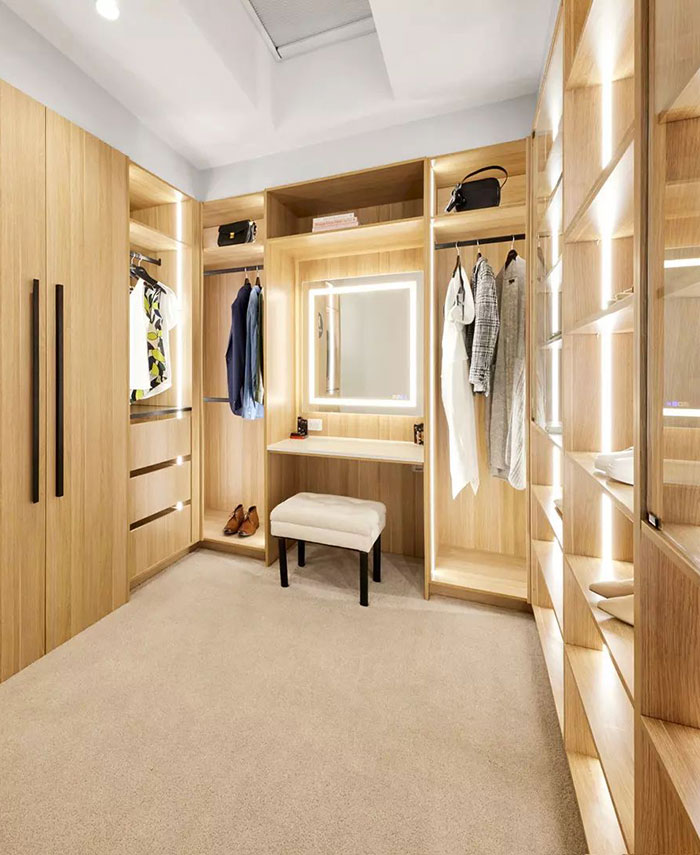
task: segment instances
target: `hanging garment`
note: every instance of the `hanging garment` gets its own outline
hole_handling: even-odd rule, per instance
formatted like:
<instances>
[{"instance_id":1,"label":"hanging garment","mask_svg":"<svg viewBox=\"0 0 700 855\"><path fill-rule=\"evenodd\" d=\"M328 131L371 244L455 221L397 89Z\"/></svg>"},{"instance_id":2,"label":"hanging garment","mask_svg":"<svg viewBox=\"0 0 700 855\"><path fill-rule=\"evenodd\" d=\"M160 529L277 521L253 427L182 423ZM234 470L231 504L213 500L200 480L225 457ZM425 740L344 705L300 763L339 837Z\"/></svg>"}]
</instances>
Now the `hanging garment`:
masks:
<instances>
[{"instance_id":1,"label":"hanging garment","mask_svg":"<svg viewBox=\"0 0 700 855\"><path fill-rule=\"evenodd\" d=\"M263 417L264 413L263 403L256 400L256 391L259 381L259 347L261 332L259 325L260 320L261 288L258 278L250 293L246 319L246 339L242 410L242 417L246 419L259 419Z\"/></svg>"},{"instance_id":2,"label":"hanging garment","mask_svg":"<svg viewBox=\"0 0 700 855\"><path fill-rule=\"evenodd\" d=\"M149 389L150 383L148 349L148 329L149 323L144 304L144 288L145 284L142 279L138 279L129 296L129 376L130 390Z\"/></svg>"},{"instance_id":3,"label":"hanging garment","mask_svg":"<svg viewBox=\"0 0 700 855\"><path fill-rule=\"evenodd\" d=\"M257 325L258 329L257 344L257 371L255 375L255 391L254 396L256 403L263 405L264 390L263 379L263 332L264 328L263 321L264 297L261 288L258 304L258 321ZM256 281L256 285L260 285L259 278Z\"/></svg>"},{"instance_id":4,"label":"hanging garment","mask_svg":"<svg viewBox=\"0 0 700 855\"><path fill-rule=\"evenodd\" d=\"M245 372L247 328L247 313L252 287L250 281L246 278L231 306L231 327L226 356L229 404L234 415L243 416L243 392Z\"/></svg>"},{"instance_id":5,"label":"hanging garment","mask_svg":"<svg viewBox=\"0 0 700 855\"><path fill-rule=\"evenodd\" d=\"M131 396L132 403L152 397L169 389L172 385L172 372L169 341L169 333L178 323L178 302L177 295L163 283L158 282L154 285L142 280L143 284L143 306L147 321L148 374L150 382L142 388L132 389Z\"/></svg>"},{"instance_id":6,"label":"hanging garment","mask_svg":"<svg viewBox=\"0 0 700 855\"><path fill-rule=\"evenodd\" d=\"M517 255L496 277L496 286L500 324L492 382L490 405L487 409L487 426L489 470L492 475L507 481L516 489L523 490L526 485L525 429L526 384L525 379L526 367L525 315L526 309L526 262Z\"/></svg>"},{"instance_id":7,"label":"hanging garment","mask_svg":"<svg viewBox=\"0 0 700 855\"><path fill-rule=\"evenodd\" d=\"M472 276L472 287L475 310L474 323L467 329L467 352L470 363L469 379L475 392L490 395L491 369L492 369L499 329L499 318L495 279L492 268L485 257L481 256L477 261Z\"/></svg>"},{"instance_id":8,"label":"hanging garment","mask_svg":"<svg viewBox=\"0 0 700 855\"><path fill-rule=\"evenodd\" d=\"M466 485L470 483L474 494L479 488L479 478L477 436L472 387L469 382L469 363L464 329L474 320L474 303L470 286L465 273L458 262L447 289L444 310L444 320L442 338L441 387L443 405L448 425L450 466L452 497L456 498Z\"/></svg>"}]
</instances>

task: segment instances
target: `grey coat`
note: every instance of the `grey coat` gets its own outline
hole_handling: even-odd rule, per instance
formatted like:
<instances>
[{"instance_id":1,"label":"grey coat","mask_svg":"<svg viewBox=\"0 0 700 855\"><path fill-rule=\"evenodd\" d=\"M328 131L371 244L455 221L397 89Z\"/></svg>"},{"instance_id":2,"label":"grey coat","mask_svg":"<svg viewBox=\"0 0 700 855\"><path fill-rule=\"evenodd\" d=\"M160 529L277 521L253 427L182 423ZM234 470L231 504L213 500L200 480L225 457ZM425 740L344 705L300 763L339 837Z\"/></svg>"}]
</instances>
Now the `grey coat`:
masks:
<instances>
[{"instance_id":1,"label":"grey coat","mask_svg":"<svg viewBox=\"0 0 700 855\"><path fill-rule=\"evenodd\" d=\"M470 362L470 371L469 378L475 393L482 393L489 396L491 387L491 374L499 331L499 318L498 303L494 273L486 258L482 256L477 261L472 274L472 287L475 309L475 321L467 329L467 349Z\"/></svg>"}]
</instances>

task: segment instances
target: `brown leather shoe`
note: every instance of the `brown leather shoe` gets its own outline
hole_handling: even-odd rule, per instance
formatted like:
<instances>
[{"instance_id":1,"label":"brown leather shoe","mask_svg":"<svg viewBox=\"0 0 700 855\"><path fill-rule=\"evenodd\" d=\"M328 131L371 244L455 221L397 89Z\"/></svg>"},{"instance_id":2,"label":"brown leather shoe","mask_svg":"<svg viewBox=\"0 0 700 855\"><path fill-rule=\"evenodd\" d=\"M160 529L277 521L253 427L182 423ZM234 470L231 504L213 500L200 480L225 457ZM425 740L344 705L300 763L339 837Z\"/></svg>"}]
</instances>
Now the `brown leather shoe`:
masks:
<instances>
[{"instance_id":1,"label":"brown leather shoe","mask_svg":"<svg viewBox=\"0 0 700 855\"><path fill-rule=\"evenodd\" d=\"M242 504L239 504L234 510L225 526L223 531L224 535L229 536L234 535L238 533L243 522L244 522L245 516Z\"/></svg>"},{"instance_id":2,"label":"brown leather shoe","mask_svg":"<svg viewBox=\"0 0 700 855\"><path fill-rule=\"evenodd\" d=\"M251 506L245 516L245 518L239 528L238 533L239 537L250 537L259 529L259 518L256 506Z\"/></svg>"}]
</instances>

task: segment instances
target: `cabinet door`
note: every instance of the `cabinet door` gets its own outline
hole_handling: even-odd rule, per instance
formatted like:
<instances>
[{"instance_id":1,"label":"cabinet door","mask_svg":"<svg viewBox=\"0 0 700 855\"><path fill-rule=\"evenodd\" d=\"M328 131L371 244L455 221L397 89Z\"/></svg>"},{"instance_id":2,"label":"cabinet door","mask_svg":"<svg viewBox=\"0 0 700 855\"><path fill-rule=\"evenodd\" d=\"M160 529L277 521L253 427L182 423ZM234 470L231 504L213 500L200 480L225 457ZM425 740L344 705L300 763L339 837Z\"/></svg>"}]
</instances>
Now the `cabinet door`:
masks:
<instances>
[{"instance_id":1,"label":"cabinet door","mask_svg":"<svg viewBox=\"0 0 700 855\"><path fill-rule=\"evenodd\" d=\"M128 167L126 157L54 113L47 111L47 258L48 308L47 507L46 618L47 652L127 601L128 355Z\"/></svg>"},{"instance_id":2,"label":"cabinet door","mask_svg":"<svg viewBox=\"0 0 700 855\"><path fill-rule=\"evenodd\" d=\"M0 80L0 528L0 679L5 679L41 656L44 651L45 503L45 342L46 314L45 241L45 108Z\"/></svg>"}]
</instances>

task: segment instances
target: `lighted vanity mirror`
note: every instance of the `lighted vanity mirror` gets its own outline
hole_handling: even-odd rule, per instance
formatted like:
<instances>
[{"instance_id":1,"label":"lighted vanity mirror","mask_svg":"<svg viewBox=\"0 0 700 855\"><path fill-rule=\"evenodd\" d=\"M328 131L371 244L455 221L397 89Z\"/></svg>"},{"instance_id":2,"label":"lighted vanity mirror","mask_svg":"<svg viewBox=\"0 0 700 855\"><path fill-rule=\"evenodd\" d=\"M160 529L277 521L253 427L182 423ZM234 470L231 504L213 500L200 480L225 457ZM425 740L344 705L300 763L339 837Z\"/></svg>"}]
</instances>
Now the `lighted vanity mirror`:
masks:
<instances>
[{"instance_id":1,"label":"lighted vanity mirror","mask_svg":"<svg viewBox=\"0 0 700 855\"><path fill-rule=\"evenodd\" d=\"M423 276L421 272L403 273L303 283L304 329L304 387L305 409L341 412L365 412L421 416L423 411Z\"/></svg>"}]
</instances>

